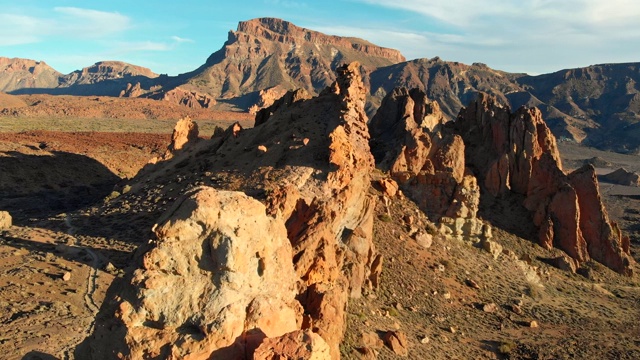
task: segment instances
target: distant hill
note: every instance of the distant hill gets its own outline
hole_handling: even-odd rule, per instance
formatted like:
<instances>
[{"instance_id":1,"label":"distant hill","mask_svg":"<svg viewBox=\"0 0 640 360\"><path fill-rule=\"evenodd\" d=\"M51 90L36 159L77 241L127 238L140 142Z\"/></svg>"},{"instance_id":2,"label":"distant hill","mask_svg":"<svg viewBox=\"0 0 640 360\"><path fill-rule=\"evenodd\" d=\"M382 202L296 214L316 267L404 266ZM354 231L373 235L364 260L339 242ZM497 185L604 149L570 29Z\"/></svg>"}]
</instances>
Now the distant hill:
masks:
<instances>
[{"instance_id":1,"label":"distant hill","mask_svg":"<svg viewBox=\"0 0 640 360\"><path fill-rule=\"evenodd\" d=\"M358 38L334 36L303 28L283 20L272 18L259 18L238 23L237 31L231 31L222 48L212 54L203 65L190 72L176 76L158 75L146 68L115 61L98 62L92 66L64 75L44 63L31 60L0 58L0 91L16 94L39 94L144 97L194 107L255 111L270 104L288 90L302 88L315 95L335 80L334 70L342 63L359 61L365 85L370 89L367 99L367 111L371 116L380 104L382 98L396 87L421 88L429 98L438 102L445 116L451 119L479 92L489 93L514 109L523 105L539 107L547 124L558 138L621 152L639 153L640 146L640 63L596 65L534 76L504 72L479 63L468 65L436 58L406 61L399 51L378 46Z\"/></svg>"},{"instance_id":2,"label":"distant hill","mask_svg":"<svg viewBox=\"0 0 640 360\"><path fill-rule=\"evenodd\" d=\"M125 88L127 83L136 82L141 82L148 86L152 85L159 76L149 69L119 61L102 61L65 75L55 70L44 62L27 59L0 57L0 91L15 94L34 94L118 96L121 90Z\"/></svg>"}]
</instances>

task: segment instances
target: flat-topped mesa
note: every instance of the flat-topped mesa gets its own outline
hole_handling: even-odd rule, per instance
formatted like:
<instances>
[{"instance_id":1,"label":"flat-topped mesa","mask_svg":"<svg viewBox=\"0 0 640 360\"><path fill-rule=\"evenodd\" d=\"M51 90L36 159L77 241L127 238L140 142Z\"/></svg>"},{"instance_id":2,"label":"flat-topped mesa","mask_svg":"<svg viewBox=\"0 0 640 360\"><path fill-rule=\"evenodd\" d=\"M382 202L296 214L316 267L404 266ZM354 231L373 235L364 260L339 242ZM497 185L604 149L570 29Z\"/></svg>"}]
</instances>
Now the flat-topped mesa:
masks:
<instances>
[{"instance_id":1,"label":"flat-topped mesa","mask_svg":"<svg viewBox=\"0 0 640 360\"><path fill-rule=\"evenodd\" d=\"M229 32L230 41L237 37L241 33L263 38L273 41L289 44L295 44L303 42L309 42L317 44L332 45L349 48L370 55L387 58L395 63L405 61L405 58L398 50L377 46L365 40L351 37L345 37L329 35L297 26L289 22L276 18L258 18L240 22L236 32Z\"/></svg>"},{"instance_id":2,"label":"flat-topped mesa","mask_svg":"<svg viewBox=\"0 0 640 360\"><path fill-rule=\"evenodd\" d=\"M500 105L494 97L480 93L477 99L461 110L454 124L456 132L464 139L466 162L474 171L487 196L506 198L516 194L524 198L523 205L531 214L533 223L539 230L538 243L545 248L558 247L581 263L591 258L622 274L630 275L633 260L629 253L628 239L622 235L616 224L610 221L599 194L597 178L592 166L582 167L567 176L563 171L555 138L546 125L538 109L522 107L513 113L505 106Z\"/></svg>"}]
</instances>

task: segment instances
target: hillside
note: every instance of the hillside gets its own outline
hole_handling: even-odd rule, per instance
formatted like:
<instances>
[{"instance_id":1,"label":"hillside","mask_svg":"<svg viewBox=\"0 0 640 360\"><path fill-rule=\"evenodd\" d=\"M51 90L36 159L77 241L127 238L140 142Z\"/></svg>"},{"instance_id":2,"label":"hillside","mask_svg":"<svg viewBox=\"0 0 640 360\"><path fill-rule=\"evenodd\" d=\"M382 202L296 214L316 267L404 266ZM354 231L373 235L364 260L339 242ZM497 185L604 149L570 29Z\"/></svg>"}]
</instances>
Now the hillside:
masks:
<instances>
[{"instance_id":1,"label":"hillside","mask_svg":"<svg viewBox=\"0 0 640 360\"><path fill-rule=\"evenodd\" d=\"M523 105L538 107L555 135L561 139L619 152L636 153L640 152L640 77L637 63L596 65L534 76L503 72L479 63L469 65L435 58L407 60L396 50L380 47L361 39L328 35L300 27L283 20L271 18L258 18L239 23L236 31L230 31L226 43L208 58L202 66L190 72L176 76L157 75L147 68L108 60L63 76L44 63L31 60L1 58L0 90L14 94L47 93L45 94L140 97L161 100L190 107L254 112L269 105L288 90L301 88L312 94L318 94L335 80L334 70L341 64L358 61L365 86L369 89L366 108L368 116L373 116L383 97L398 86L422 89L430 99L438 102L446 118L454 119L460 109L480 92L491 94L514 110Z\"/></svg>"},{"instance_id":2,"label":"hillside","mask_svg":"<svg viewBox=\"0 0 640 360\"><path fill-rule=\"evenodd\" d=\"M387 94L373 119L367 123L364 106L367 92L357 64L337 68L337 81L315 98L287 96L256 116L262 121L251 129L235 124L202 137L195 122L184 118L177 123L167 148L160 145L168 135L140 136L136 147L136 135L32 133L0 138L0 160L12 173L0 173L0 205L13 213L13 227L0 222L1 296L0 349L7 358L132 359L318 359L537 359L637 359L640 353L637 341L640 292L638 254L640 202L634 196L610 197L599 185L594 167L581 163L595 155L587 149L578 149L562 160L559 146L535 107L512 111L493 96L479 93L451 123L421 89L397 88ZM632 161L631 170L639 166L636 157L619 154L609 162ZM113 172L140 168L136 175L123 180ZM563 170L564 162L579 166L578 170Z\"/></svg>"}]
</instances>

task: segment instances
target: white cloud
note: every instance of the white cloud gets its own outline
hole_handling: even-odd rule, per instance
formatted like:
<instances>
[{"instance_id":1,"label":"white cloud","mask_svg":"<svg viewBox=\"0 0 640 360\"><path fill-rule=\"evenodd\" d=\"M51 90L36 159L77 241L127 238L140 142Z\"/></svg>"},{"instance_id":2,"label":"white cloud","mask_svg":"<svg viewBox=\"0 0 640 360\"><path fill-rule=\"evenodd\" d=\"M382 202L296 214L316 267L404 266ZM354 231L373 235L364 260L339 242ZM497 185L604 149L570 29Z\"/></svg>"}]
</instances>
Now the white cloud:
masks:
<instances>
[{"instance_id":1,"label":"white cloud","mask_svg":"<svg viewBox=\"0 0 640 360\"><path fill-rule=\"evenodd\" d=\"M57 20L57 29L52 30L58 32L68 35L71 34L82 37L101 37L125 31L131 27L132 23L130 18L116 12L108 12L72 7L55 7L53 10L61 16Z\"/></svg>"},{"instance_id":2,"label":"white cloud","mask_svg":"<svg viewBox=\"0 0 640 360\"><path fill-rule=\"evenodd\" d=\"M171 36L171 39L176 42L179 43L194 43L195 41L191 39L187 38L183 38L178 36L173 35L175 36Z\"/></svg>"},{"instance_id":3,"label":"white cloud","mask_svg":"<svg viewBox=\"0 0 640 360\"><path fill-rule=\"evenodd\" d=\"M70 7L57 7L46 17L29 16L18 14L0 14L0 45L16 45L40 42L49 37L63 37L81 39L94 39L106 37L124 32L132 27L132 22L130 18L115 12L108 12Z\"/></svg>"},{"instance_id":4,"label":"white cloud","mask_svg":"<svg viewBox=\"0 0 640 360\"><path fill-rule=\"evenodd\" d=\"M399 33L411 33L425 38L424 42L407 41L407 36L399 36L396 40L388 39L375 29L359 36L385 46L399 48L408 58L440 56L448 60L467 62L484 62L493 67L511 71L546 72L568 67L582 66L605 62L640 61L640 49L631 44L640 43L640 2L633 0L504 0L500 1L474 0L352 0L357 2L414 13L424 17L424 24L398 30ZM401 27L403 22L396 22Z\"/></svg>"}]
</instances>

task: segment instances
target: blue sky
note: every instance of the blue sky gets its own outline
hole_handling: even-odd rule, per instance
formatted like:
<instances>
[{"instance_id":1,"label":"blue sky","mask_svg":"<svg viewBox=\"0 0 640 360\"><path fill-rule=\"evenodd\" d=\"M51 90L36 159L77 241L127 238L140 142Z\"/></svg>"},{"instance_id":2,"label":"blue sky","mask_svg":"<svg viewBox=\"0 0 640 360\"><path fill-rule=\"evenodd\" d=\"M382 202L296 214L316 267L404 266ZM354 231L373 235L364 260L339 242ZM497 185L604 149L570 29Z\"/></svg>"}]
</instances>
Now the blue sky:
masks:
<instances>
[{"instance_id":1,"label":"blue sky","mask_svg":"<svg viewBox=\"0 0 640 360\"><path fill-rule=\"evenodd\" d=\"M120 60L151 68L154 72L175 75L195 69L203 63L210 54L222 47L229 30L235 30L238 22L258 17L279 17L300 26L336 35L361 37L379 45L398 49L409 59L439 57L445 60L467 63L482 62L496 69L534 74L609 62L640 62L640 3L636 0L348 0L322 1L286 0L206 1L134 1L111 0L106 2L32 0L10 1L4 0L0 12L0 56L43 60L61 72L67 73L102 60Z\"/></svg>"}]
</instances>

